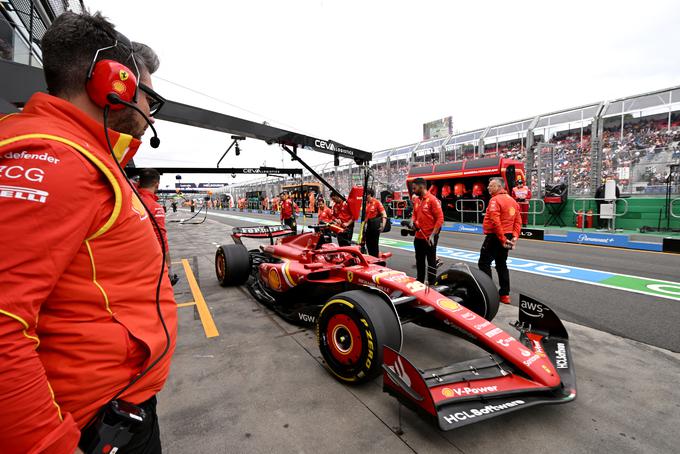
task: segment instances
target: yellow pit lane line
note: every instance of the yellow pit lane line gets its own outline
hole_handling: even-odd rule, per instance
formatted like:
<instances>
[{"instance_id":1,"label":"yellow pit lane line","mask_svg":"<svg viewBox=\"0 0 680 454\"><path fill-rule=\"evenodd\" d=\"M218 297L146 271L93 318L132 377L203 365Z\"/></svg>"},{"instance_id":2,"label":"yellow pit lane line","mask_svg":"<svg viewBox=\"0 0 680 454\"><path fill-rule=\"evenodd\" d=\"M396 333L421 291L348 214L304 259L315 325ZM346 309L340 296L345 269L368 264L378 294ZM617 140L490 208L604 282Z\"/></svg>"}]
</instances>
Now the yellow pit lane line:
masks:
<instances>
[{"instance_id":1,"label":"yellow pit lane line","mask_svg":"<svg viewBox=\"0 0 680 454\"><path fill-rule=\"evenodd\" d=\"M201 321L207 338L217 337L219 334L211 314L198 285L192 270L187 259L182 259L181 261L194 299L194 303L188 303L178 304L178 307L182 307L196 304L199 315Z\"/></svg>"}]
</instances>

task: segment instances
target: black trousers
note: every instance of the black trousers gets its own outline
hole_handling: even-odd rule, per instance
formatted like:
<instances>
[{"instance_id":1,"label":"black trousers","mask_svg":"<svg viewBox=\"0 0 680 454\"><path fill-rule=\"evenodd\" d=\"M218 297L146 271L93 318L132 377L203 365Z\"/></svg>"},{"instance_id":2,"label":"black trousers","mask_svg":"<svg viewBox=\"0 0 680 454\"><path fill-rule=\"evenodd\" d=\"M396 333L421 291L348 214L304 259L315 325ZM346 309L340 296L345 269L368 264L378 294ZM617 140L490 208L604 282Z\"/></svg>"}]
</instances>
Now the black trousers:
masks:
<instances>
[{"instance_id":1,"label":"black trousers","mask_svg":"<svg viewBox=\"0 0 680 454\"><path fill-rule=\"evenodd\" d=\"M352 236L353 236L354 224L351 224L346 230L342 232L337 234L338 245L341 246L351 246Z\"/></svg>"},{"instance_id":2,"label":"black trousers","mask_svg":"<svg viewBox=\"0 0 680 454\"><path fill-rule=\"evenodd\" d=\"M377 217L367 221L365 237L366 248L369 255L379 258L379 239L381 231L382 221L382 217Z\"/></svg>"},{"instance_id":3,"label":"black trousers","mask_svg":"<svg viewBox=\"0 0 680 454\"><path fill-rule=\"evenodd\" d=\"M283 220L284 225L288 226L293 232L295 234L297 234L297 226L296 219L293 215L292 217Z\"/></svg>"},{"instance_id":4,"label":"black trousers","mask_svg":"<svg viewBox=\"0 0 680 454\"><path fill-rule=\"evenodd\" d=\"M499 281L500 288L499 293L502 296L510 294L510 283L509 272L506 264L508 256L509 249L505 248L501 242L495 234L487 234L482 246L478 263L478 268L490 277L492 277L491 266L492 261L495 261L495 266ZM512 234L505 234L508 239L512 238Z\"/></svg>"},{"instance_id":5,"label":"black trousers","mask_svg":"<svg viewBox=\"0 0 680 454\"><path fill-rule=\"evenodd\" d=\"M436 278L436 252L439 235L437 234L434 238L434 242L430 245L426 239L414 238L414 244L416 261L417 273L417 280L424 284L427 270L427 281L429 285L434 285Z\"/></svg>"}]
</instances>

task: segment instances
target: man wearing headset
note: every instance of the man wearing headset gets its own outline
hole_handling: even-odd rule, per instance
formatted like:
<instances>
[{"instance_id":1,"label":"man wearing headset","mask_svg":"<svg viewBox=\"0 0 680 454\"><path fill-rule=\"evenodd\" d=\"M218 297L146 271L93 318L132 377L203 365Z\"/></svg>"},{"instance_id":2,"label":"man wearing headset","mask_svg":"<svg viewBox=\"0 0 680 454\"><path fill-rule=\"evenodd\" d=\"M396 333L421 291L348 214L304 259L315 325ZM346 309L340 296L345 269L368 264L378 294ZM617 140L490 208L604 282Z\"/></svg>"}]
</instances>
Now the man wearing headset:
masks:
<instances>
[{"instance_id":1,"label":"man wearing headset","mask_svg":"<svg viewBox=\"0 0 680 454\"><path fill-rule=\"evenodd\" d=\"M44 71L49 94L37 93L30 99L21 113L0 118L0 277L0 435L2 453L80 452L76 446L86 449L80 435L100 411L120 402L130 404L144 415L122 451L126 453L161 453L155 398L167 379L176 336L176 306L165 263L163 245L157 241L149 214L120 169L135 155L148 123L134 108L149 118L156 112L159 98L152 89L150 74L157 70L158 60L151 48L126 40L100 15L66 13L55 20L42 39ZM118 99L133 106L123 108Z\"/></svg>"}]
</instances>

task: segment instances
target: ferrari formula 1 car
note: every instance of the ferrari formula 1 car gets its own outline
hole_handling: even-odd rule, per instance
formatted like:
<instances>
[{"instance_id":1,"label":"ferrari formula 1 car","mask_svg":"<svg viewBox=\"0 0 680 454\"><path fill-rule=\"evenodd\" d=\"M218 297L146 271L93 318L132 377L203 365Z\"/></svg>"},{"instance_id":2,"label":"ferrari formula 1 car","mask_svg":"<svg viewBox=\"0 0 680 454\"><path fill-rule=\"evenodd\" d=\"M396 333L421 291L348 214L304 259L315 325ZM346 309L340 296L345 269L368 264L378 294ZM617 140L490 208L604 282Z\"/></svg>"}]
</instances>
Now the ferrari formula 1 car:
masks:
<instances>
[{"instance_id":1,"label":"ferrari formula 1 car","mask_svg":"<svg viewBox=\"0 0 680 454\"><path fill-rule=\"evenodd\" d=\"M520 332L517 339L492 323L498 309L498 293L493 281L485 274L464 264L455 265L439 275L435 285L427 286L402 272L393 270L385 265L392 253L382 253L380 259L362 254L357 246L339 247L330 242L330 226L310 226L314 231L295 235L285 226L234 227L232 237L235 243L217 248L215 265L217 278L222 286L246 284L251 294L260 302L291 322L316 328L319 348L329 371L341 382L358 385L383 373L383 389L404 404L430 418L444 431L534 405L564 403L576 398L575 374L566 330L557 315L544 304L524 295L520 297L519 319L513 326ZM411 323L457 335L481 347L487 353L483 358L426 370L418 369L400 353L404 323ZM269 239L269 244L249 251L242 243L243 237Z\"/></svg>"}]
</instances>

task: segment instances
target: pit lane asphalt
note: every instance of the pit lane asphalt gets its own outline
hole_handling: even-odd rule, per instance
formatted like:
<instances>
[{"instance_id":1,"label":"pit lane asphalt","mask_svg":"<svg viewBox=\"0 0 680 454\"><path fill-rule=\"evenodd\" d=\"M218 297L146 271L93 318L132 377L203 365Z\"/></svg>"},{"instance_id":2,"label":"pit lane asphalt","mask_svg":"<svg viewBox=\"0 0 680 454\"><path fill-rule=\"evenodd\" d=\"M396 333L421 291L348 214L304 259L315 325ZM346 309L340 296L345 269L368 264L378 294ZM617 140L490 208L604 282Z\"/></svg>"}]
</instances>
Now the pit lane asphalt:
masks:
<instances>
[{"instance_id":1,"label":"pit lane asphalt","mask_svg":"<svg viewBox=\"0 0 680 454\"><path fill-rule=\"evenodd\" d=\"M680 353L680 330L677 325L680 318L680 301L660 298L625 291L568 281L510 270L513 305L517 305L519 292L524 292L549 305L565 320ZM680 255L582 245L526 240L520 240L518 247L509 256L530 260L534 260L675 282L680 282ZM438 245L473 251L479 251L483 237L477 234L442 232ZM211 219L233 226L254 225L252 221L235 219L239 216L278 221L278 216L243 212L217 211L215 216L208 215ZM408 251L390 248L381 249L392 252L393 256L388 262L388 266L415 276L414 255ZM398 227L393 225L393 230L383 236L387 238L411 240L400 236ZM225 232L225 242L230 243L229 232ZM226 218L218 215L225 214L234 217ZM455 260L444 259L445 264ZM497 277L494 270L494 278L497 283ZM307 219L308 225L313 220Z\"/></svg>"},{"instance_id":2,"label":"pit lane asphalt","mask_svg":"<svg viewBox=\"0 0 680 454\"><path fill-rule=\"evenodd\" d=\"M399 412L398 401L382 392L382 377L359 387L346 386L333 379L323 366L313 329L305 329L286 323L259 304L241 287L221 288L214 276L215 245L224 242L233 224L209 220L200 225L167 224L172 261L189 260L220 335L209 339L188 301L193 298L180 265L175 270L181 277L174 291L178 304L178 338L169 379L159 398L158 411L165 453L349 453L452 453L478 454L499 453L575 453L596 452L645 453L676 452L680 437L676 426L680 416L680 389L676 383L680 372L680 355L566 321L577 376L578 398L574 403L525 409L448 432L441 432L405 407ZM409 324L405 325L402 353L421 369L485 356L479 349L457 337ZM494 322L510 334L517 335L507 324L517 318L517 307L502 306ZM168 214L168 220L187 217L186 213ZM258 241L246 240L250 248Z\"/></svg>"}]
</instances>

